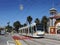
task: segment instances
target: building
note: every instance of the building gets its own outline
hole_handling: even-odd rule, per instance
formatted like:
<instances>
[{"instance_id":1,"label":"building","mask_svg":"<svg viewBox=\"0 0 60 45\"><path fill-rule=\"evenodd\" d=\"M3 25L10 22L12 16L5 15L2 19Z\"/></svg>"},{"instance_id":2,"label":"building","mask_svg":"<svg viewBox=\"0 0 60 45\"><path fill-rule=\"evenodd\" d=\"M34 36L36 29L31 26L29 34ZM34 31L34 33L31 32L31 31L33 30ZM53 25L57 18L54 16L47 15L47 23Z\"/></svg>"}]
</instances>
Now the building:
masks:
<instances>
[{"instance_id":1,"label":"building","mask_svg":"<svg viewBox=\"0 0 60 45\"><path fill-rule=\"evenodd\" d=\"M60 34L60 13L57 13L57 10L55 8L51 8L50 11L50 15L48 24L49 26L49 34Z\"/></svg>"}]
</instances>

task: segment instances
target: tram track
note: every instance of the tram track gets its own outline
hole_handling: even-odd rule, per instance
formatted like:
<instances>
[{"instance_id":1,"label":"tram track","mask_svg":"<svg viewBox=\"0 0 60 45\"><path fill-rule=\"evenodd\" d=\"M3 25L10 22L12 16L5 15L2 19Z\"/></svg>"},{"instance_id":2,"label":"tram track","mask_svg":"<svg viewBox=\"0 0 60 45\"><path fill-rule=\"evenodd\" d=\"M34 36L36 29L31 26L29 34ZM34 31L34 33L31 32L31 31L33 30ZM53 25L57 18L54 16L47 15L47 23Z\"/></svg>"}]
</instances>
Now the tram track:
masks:
<instances>
[{"instance_id":1,"label":"tram track","mask_svg":"<svg viewBox=\"0 0 60 45\"><path fill-rule=\"evenodd\" d=\"M30 40L38 43L42 45L46 45L44 44L46 43L40 42L32 39Z\"/></svg>"},{"instance_id":2,"label":"tram track","mask_svg":"<svg viewBox=\"0 0 60 45\"><path fill-rule=\"evenodd\" d=\"M46 41L52 42L55 41L54 43L56 43L60 44L59 40L52 39L46 38L45 37ZM57 43L57 41L58 41L58 42Z\"/></svg>"},{"instance_id":3,"label":"tram track","mask_svg":"<svg viewBox=\"0 0 60 45\"><path fill-rule=\"evenodd\" d=\"M44 38L47 39L53 40L60 41L60 39L56 39L50 38Z\"/></svg>"},{"instance_id":4,"label":"tram track","mask_svg":"<svg viewBox=\"0 0 60 45\"><path fill-rule=\"evenodd\" d=\"M50 39L43 39L44 41L42 41L39 39L40 41L34 39L30 39L30 41L32 41L32 42L26 41L25 39L24 41L27 45L31 45L32 44L32 45L37 45L38 44L38 45L47 45L47 44L54 45L54 44L60 44L60 42L59 41L57 41L56 40L54 41L54 40L50 40ZM37 44L35 44L36 42ZM30 44L30 43L32 43ZM34 42L34 43L33 43ZM53 42L53 43L52 42Z\"/></svg>"},{"instance_id":5,"label":"tram track","mask_svg":"<svg viewBox=\"0 0 60 45\"><path fill-rule=\"evenodd\" d=\"M28 40L22 40L28 45L37 45L35 43L27 41ZM30 39L30 41L31 41L31 40Z\"/></svg>"},{"instance_id":6,"label":"tram track","mask_svg":"<svg viewBox=\"0 0 60 45\"><path fill-rule=\"evenodd\" d=\"M43 43L42 41L32 40L33 41L34 41L43 45L51 44L52 45L51 43L53 42L53 45L55 43L56 44L60 44L60 42L56 40L44 39ZM39 38L39 40L40 40L40 39ZM45 41L46 41L46 42L45 43Z\"/></svg>"},{"instance_id":7,"label":"tram track","mask_svg":"<svg viewBox=\"0 0 60 45\"><path fill-rule=\"evenodd\" d=\"M37 39L38 38L33 38L22 36L17 36L20 38L20 42L24 45L60 45L60 42L56 40L49 39L45 38L41 38Z\"/></svg>"},{"instance_id":8,"label":"tram track","mask_svg":"<svg viewBox=\"0 0 60 45\"><path fill-rule=\"evenodd\" d=\"M31 39L30 38L30 42L27 40L22 40L28 45L37 45L37 44L41 45L45 45L45 43L41 42Z\"/></svg>"},{"instance_id":9,"label":"tram track","mask_svg":"<svg viewBox=\"0 0 60 45\"><path fill-rule=\"evenodd\" d=\"M40 42L32 39L34 39L29 37L29 39L28 40L32 41L32 42L26 41L25 39L22 39L27 45L31 45L32 44L32 45L37 45L37 44L34 44L37 43L41 45L45 45L47 43ZM34 42L34 43L33 43Z\"/></svg>"},{"instance_id":10,"label":"tram track","mask_svg":"<svg viewBox=\"0 0 60 45\"><path fill-rule=\"evenodd\" d=\"M23 40L27 45L30 45L27 41Z\"/></svg>"}]
</instances>

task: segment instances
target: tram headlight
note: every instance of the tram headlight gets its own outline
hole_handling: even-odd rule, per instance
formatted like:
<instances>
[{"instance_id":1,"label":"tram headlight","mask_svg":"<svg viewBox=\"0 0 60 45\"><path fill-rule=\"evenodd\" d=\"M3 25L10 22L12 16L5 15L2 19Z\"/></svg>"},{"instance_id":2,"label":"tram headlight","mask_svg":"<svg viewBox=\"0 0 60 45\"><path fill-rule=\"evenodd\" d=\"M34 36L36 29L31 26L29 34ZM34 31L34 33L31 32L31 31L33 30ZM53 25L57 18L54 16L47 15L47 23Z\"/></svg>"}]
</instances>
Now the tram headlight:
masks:
<instances>
[{"instance_id":1,"label":"tram headlight","mask_svg":"<svg viewBox=\"0 0 60 45\"><path fill-rule=\"evenodd\" d=\"M45 35L45 32L38 32L37 34L38 36L42 36Z\"/></svg>"}]
</instances>

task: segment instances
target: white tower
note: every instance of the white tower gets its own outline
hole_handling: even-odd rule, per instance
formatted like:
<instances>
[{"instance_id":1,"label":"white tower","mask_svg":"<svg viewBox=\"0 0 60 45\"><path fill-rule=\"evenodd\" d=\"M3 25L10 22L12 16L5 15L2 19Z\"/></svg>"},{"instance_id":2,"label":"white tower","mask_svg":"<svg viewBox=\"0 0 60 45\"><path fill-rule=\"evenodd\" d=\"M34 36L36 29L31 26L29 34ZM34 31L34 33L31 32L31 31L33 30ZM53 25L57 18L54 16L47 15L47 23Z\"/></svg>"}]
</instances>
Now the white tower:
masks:
<instances>
[{"instance_id":1,"label":"white tower","mask_svg":"<svg viewBox=\"0 0 60 45\"><path fill-rule=\"evenodd\" d=\"M52 4L53 9L52 7L49 11L50 11L50 26L54 26L54 24L56 20L54 17L56 14L57 16L57 10L54 8L54 0L52 0L53 1Z\"/></svg>"},{"instance_id":2,"label":"white tower","mask_svg":"<svg viewBox=\"0 0 60 45\"><path fill-rule=\"evenodd\" d=\"M55 18L56 14L57 16L57 11L54 7L54 1L55 0L51 0L53 1L52 5L53 3L52 7L54 8L52 8L48 11L50 11L50 15L49 22L50 22L49 29L49 34L56 34L57 31L54 29L56 29L54 24L55 24L56 19Z\"/></svg>"},{"instance_id":3,"label":"white tower","mask_svg":"<svg viewBox=\"0 0 60 45\"><path fill-rule=\"evenodd\" d=\"M55 8L51 8L50 11L50 16L51 14L50 19L50 26L54 26L54 24L56 20L54 17L57 13L57 10Z\"/></svg>"}]
</instances>

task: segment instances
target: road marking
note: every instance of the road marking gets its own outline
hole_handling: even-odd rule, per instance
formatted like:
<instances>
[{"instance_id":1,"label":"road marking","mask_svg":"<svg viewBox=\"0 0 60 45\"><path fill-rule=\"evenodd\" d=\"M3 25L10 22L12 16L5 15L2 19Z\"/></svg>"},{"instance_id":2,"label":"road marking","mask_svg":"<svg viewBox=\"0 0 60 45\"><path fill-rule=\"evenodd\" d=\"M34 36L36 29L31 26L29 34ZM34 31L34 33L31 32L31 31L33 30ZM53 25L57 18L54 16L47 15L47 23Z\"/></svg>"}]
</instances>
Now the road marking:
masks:
<instances>
[{"instance_id":1,"label":"road marking","mask_svg":"<svg viewBox=\"0 0 60 45\"><path fill-rule=\"evenodd\" d=\"M14 45L16 44L12 41L7 41L7 45Z\"/></svg>"},{"instance_id":2,"label":"road marking","mask_svg":"<svg viewBox=\"0 0 60 45\"><path fill-rule=\"evenodd\" d=\"M18 40L14 40L16 44L17 45L22 45L22 43Z\"/></svg>"}]
</instances>

